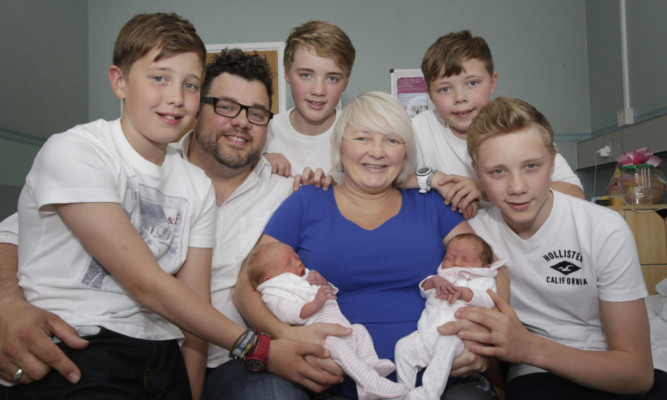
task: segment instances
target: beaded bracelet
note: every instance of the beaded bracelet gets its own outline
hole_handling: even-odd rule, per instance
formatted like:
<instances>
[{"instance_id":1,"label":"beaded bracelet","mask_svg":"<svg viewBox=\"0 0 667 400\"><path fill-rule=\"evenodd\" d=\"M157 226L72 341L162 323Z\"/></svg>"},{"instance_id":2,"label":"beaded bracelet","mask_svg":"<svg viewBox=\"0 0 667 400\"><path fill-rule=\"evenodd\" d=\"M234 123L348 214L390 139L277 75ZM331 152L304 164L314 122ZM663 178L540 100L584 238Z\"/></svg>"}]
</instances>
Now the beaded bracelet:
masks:
<instances>
[{"instance_id":1,"label":"beaded bracelet","mask_svg":"<svg viewBox=\"0 0 667 400\"><path fill-rule=\"evenodd\" d=\"M235 340L230 356L233 359L240 360L244 359L246 355L252 351L256 347L257 341L256 332L252 330L248 329Z\"/></svg>"}]
</instances>

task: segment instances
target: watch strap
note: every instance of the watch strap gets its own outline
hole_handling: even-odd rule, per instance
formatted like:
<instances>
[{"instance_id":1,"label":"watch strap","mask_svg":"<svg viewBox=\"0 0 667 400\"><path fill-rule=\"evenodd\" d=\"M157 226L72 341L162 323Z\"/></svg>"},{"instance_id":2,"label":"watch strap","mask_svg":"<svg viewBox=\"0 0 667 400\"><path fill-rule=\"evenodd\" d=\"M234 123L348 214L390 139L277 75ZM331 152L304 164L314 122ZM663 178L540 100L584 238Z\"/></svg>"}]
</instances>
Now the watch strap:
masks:
<instances>
[{"instance_id":1,"label":"watch strap","mask_svg":"<svg viewBox=\"0 0 667 400\"><path fill-rule=\"evenodd\" d=\"M256 372L262 371L266 369L271 340L270 336L264 333L257 331L256 334L256 339L255 345L251 351L245 356L244 361L247 368Z\"/></svg>"}]
</instances>

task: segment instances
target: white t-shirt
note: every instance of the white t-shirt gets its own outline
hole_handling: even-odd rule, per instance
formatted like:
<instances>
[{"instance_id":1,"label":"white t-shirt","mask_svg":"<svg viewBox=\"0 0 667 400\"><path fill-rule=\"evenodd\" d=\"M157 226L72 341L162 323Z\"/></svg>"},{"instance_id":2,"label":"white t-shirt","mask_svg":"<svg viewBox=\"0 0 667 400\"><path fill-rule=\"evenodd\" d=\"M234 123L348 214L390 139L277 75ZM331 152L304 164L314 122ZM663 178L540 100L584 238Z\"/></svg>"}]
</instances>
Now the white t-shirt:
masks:
<instances>
[{"instance_id":1,"label":"white t-shirt","mask_svg":"<svg viewBox=\"0 0 667 400\"><path fill-rule=\"evenodd\" d=\"M293 128L290 122L290 113L295 109L293 108L285 112L277 114L272 120L268 126L266 143L264 149L264 153L282 153L291 165L291 171L292 175L301 174L306 166L314 170L320 168L327 174L331 174L332 167L331 154L331 145L330 141L335 123L327 130L319 135L311 136L300 133ZM336 113L336 121L340 114Z\"/></svg>"},{"instance_id":2,"label":"white t-shirt","mask_svg":"<svg viewBox=\"0 0 667 400\"><path fill-rule=\"evenodd\" d=\"M418 152L418 165L431 167L447 174L453 174L478 179L472 166L472 160L467 150L467 142L454 134L443 119L432 109L419 114L412 118ZM583 190L583 187L578 177L570 167L560 153L556 153L554 172L551 176L551 182L566 182L577 186Z\"/></svg>"},{"instance_id":3,"label":"white t-shirt","mask_svg":"<svg viewBox=\"0 0 667 400\"><path fill-rule=\"evenodd\" d=\"M101 202L120 203L134 226L148 245L162 269L173 276L186 260L189 247L211 248L214 244L215 213L215 198L211 183L202 170L184 161L172 148L168 148L163 164L159 167L140 156L127 141L121 129L120 121L97 121L77 126L64 133L51 136L37 154L19 199L19 283L28 301L38 307L56 313L72 326L100 326L131 337L152 340L163 340L183 337L180 329L135 301L82 245L54 210L54 204Z\"/></svg>"},{"instance_id":4,"label":"white t-shirt","mask_svg":"<svg viewBox=\"0 0 667 400\"><path fill-rule=\"evenodd\" d=\"M553 207L547 220L531 238L523 239L514 233L504 221L499 209L495 207L483 209L469 222L475 231L488 242L499 257L508 257L507 267L511 280L511 305L524 325L532 332L553 341L576 348L590 350L607 350L608 346L600 318L599 301L624 302L646 297L647 293L639 262L633 235L626 223L618 213L586 201L552 191L554 198ZM513 365L508 378L542 370L528 365Z\"/></svg>"},{"instance_id":5,"label":"white t-shirt","mask_svg":"<svg viewBox=\"0 0 667 400\"><path fill-rule=\"evenodd\" d=\"M0 243L8 243L18 245L18 214L14 213L3 220L0 224Z\"/></svg>"},{"instance_id":6,"label":"white t-shirt","mask_svg":"<svg viewBox=\"0 0 667 400\"><path fill-rule=\"evenodd\" d=\"M215 308L241 326L247 326L233 302L232 295L243 262L261 236L268 221L274 211L292 192L292 180L271 173L271 166L265 158L261 157L258 163L245 180L217 210L216 217L217 225L213 257L211 283L211 300ZM229 360L228 351L210 343L207 367L214 368ZM190 132L175 147L182 155L187 153L192 136Z\"/></svg>"}]
</instances>

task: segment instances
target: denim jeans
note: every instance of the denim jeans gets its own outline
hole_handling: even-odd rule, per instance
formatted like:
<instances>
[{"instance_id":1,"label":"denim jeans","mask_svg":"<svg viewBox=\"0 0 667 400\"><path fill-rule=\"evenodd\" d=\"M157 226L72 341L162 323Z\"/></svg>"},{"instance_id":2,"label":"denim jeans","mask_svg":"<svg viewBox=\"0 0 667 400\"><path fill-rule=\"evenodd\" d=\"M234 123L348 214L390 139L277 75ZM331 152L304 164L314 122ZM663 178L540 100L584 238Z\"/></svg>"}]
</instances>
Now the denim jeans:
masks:
<instances>
[{"instance_id":1,"label":"denim jeans","mask_svg":"<svg viewBox=\"0 0 667 400\"><path fill-rule=\"evenodd\" d=\"M0 400L29 399L62 399L73 400L94 399L99 400L114 399L179 400L192 398L188 379L180 349L176 340L154 341L131 338L102 328L97 335L85 337L90 343L85 350L72 350L62 343L57 344L80 369L82 374L81 379L77 384L71 384L56 371L52 371L42 380L29 384L23 384L8 388L0 389Z\"/></svg>"},{"instance_id":2,"label":"denim jeans","mask_svg":"<svg viewBox=\"0 0 667 400\"><path fill-rule=\"evenodd\" d=\"M302 388L282 378L267 371L255 372L248 370L243 363L231 360L215 368L211 368L207 370L202 397L202 400L240 400L251 399L264 400L308 400L309 396Z\"/></svg>"}]
</instances>

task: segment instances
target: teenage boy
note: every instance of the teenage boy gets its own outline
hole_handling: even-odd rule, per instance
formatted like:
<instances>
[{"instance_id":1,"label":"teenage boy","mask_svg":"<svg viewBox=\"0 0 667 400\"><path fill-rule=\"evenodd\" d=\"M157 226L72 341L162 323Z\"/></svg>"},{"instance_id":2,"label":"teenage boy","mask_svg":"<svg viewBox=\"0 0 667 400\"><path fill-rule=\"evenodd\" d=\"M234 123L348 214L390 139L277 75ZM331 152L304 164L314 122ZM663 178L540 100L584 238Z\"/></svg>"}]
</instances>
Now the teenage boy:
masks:
<instances>
[{"instance_id":1,"label":"teenage boy","mask_svg":"<svg viewBox=\"0 0 667 400\"><path fill-rule=\"evenodd\" d=\"M550 189L556 153L551 126L544 116L530 105L520 100L500 97L483 108L468 129L468 148L477 176L493 207L483 209L469 223L493 248L497 255L509 258L507 265L511 280L511 306L489 290L498 309L493 310L476 307L461 309L454 315L467 321L454 323L446 333L455 333L454 325L465 325L468 320L484 326L491 332L458 331L459 338L476 342L468 346L473 352L510 362L507 399L564 399L617 399L621 395L648 393L648 399L665 399L665 372L652 370L648 320L643 298L647 295L632 233L619 214L602 207Z\"/></svg>"},{"instance_id":2,"label":"teenage boy","mask_svg":"<svg viewBox=\"0 0 667 400\"><path fill-rule=\"evenodd\" d=\"M451 188L445 197L446 202L462 210L475 199L485 199L482 188L476 179L466 147L466 141L468 128L483 106L487 104L495 91L498 78L489 47L482 37L473 37L469 30L447 34L441 37L432 44L424 55L421 67L427 84L428 95L436 108L419 114L413 118L413 123L420 157L419 166L429 166L450 176L443 182L448 182ZM583 188L578 178L561 155L557 153L554 173L551 177L553 189L584 199Z\"/></svg>"},{"instance_id":3,"label":"teenage boy","mask_svg":"<svg viewBox=\"0 0 667 400\"><path fill-rule=\"evenodd\" d=\"M269 125L269 132L264 152L275 173L288 177L302 172L306 166L314 170L320 168L328 175L332 167L330 139L337 116L336 109L342 94L347 86L355 58L355 49L347 35L337 26L325 21L311 21L293 29L286 41L284 57L285 80L290 86L295 107L285 112L276 115Z\"/></svg>"},{"instance_id":4,"label":"teenage boy","mask_svg":"<svg viewBox=\"0 0 667 400\"><path fill-rule=\"evenodd\" d=\"M269 66L263 58L237 49L222 51L208 67L202 85L202 99L194 131L188 134L173 148L184 158L203 169L211 180L217 203L217 223L211 283L211 298L215 307L239 325L245 324L233 305L231 298L241 264L256 242L272 212L292 192L293 180L271 174L271 167L261 154L265 139L272 83ZM0 243L0 323L3 349L17 349L12 354L0 353L0 374L11 377L19 365L27 371L21 382L41 378L51 366L65 376L80 376L78 368L55 348L46 335L55 335L69 345L77 345L76 338L64 323L55 316L25 303L20 290L16 285L15 227L11 227L11 217L0 226L0 239L14 244ZM230 359L229 351L212 344L209 349L208 366L203 395L203 399L224 397L231 399L260 398L295 399L308 397L304 391L287 381L272 374L250 372L243 364ZM324 360L337 375L326 374L310 366L303 359L304 355L325 356L322 347L291 341L279 341L288 346L276 346L276 341L272 341L269 369L294 382L316 391L339 382L342 373L331 360ZM342 333L337 326L329 325L308 334L313 337ZM263 114L265 119L255 119ZM252 104L252 109L243 105Z\"/></svg>"}]
</instances>

